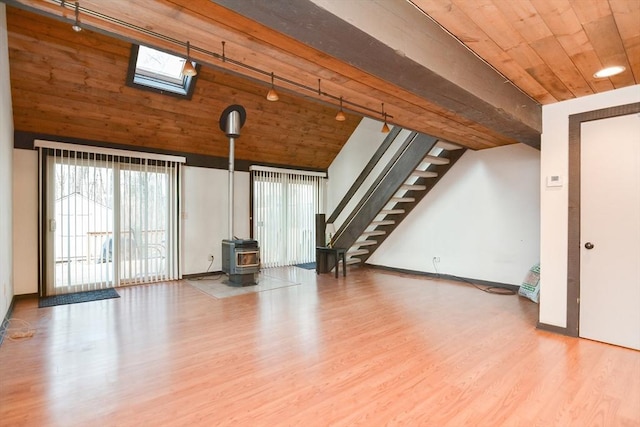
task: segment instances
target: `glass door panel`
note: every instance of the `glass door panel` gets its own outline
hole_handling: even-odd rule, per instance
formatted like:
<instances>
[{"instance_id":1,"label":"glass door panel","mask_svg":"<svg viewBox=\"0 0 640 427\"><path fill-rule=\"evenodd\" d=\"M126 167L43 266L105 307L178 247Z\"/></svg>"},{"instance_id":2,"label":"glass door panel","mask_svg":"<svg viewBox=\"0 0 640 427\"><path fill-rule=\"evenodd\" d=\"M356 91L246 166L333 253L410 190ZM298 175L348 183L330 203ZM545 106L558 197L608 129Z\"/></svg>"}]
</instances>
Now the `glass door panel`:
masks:
<instances>
[{"instance_id":1,"label":"glass door panel","mask_svg":"<svg viewBox=\"0 0 640 427\"><path fill-rule=\"evenodd\" d=\"M49 176L50 193L48 237L52 242L48 246L50 255L49 260L50 270L47 294L56 294L103 288L113 286L114 271L113 260L114 211L113 206L113 171L110 167L86 160L69 157L50 157L49 161L51 166Z\"/></svg>"},{"instance_id":2,"label":"glass door panel","mask_svg":"<svg viewBox=\"0 0 640 427\"><path fill-rule=\"evenodd\" d=\"M151 165L132 165L120 171L120 240L121 244L120 257L121 262L120 277L123 282L137 282L149 277L158 278L164 276L166 269L166 245L168 238L169 175L165 172L164 168Z\"/></svg>"}]
</instances>

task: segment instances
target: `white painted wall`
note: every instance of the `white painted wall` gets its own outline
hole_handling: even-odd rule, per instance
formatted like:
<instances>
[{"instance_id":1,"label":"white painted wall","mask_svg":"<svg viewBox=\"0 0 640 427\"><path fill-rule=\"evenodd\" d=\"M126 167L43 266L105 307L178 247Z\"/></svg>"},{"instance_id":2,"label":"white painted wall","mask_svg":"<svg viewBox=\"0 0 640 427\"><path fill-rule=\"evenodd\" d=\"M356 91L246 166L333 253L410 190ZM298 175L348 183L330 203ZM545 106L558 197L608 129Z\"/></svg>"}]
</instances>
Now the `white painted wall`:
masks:
<instances>
[{"instance_id":1,"label":"white painted wall","mask_svg":"<svg viewBox=\"0 0 640 427\"><path fill-rule=\"evenodd\" d=\"M327 192L327 204L326 208L328 216L332 213L337 205L342 199L352 184L362 171L365 166L384 140L387 134L381 132L382 123L365 117L361 121L347 142L342 148L328 169Z\"/></svg>"},{"instance_id":2,"label":"white painted wall","mask_svg":"<svg viewBox=\"0 0 640 427\"><path fill-rule=\"evenodd\" d=\"M424 272L436 272L433 263L433 257L439 257L438 272L456 276L519 285L530 267L539 260L539 180L540 152L523 144L502 147L479 151L467 151L462 157L367 261L371 264Z\"/></svg>"},{"instance_id":3,"label":"white painted wall","mask_svg":"<svg viewBox=\"0 0 640 427\"><path fill-rule=\"evenodd\" d=\"M13 176L13 242L14 294L19 295L37 293L38 289L38 154L35 150L13 149L13 156L14 169Z\"/></svg>"},{"instance_id":4,"label":"white painted wall","mask_svg":"<svg viewBox=\"0 0 640 427\"><path fill-rule=\"evenodd\" d=\"M567 261L568 203L568 131L569 115L637 102L640 102L640 85L634 86L544 106L543 107L543 124L541 170L541 254L540 311L539 321L544 324L566 328ZM557 175L562 176L565 184L561 187L545 187L546 176Z\"/></svg>"},{"instance_id":5,"label":"white painted wall","mask_svg":"<svg viewBox=\"0 0 640 427\"><path fill-rule=\"evenodd\" d=\"M229 238L228 227L228 170L223 170L184 166L182 200L183 231L182 250L183 274L194 274L221 270L221 250L222 240ZM236 171L234 177L234 235L240 238L249 238L250 234L250 173ZM214 261L210 268L209 254L214 254Z\"/></svg>"},{"instance_id":6,"label":"white painted wall","mask_svg":"<svg viewBox=\"0 0 640 427\"><path fill-rule=\"evenodd\" d=\"M6 17L6 8L5 4L0 4L0 321L4 319L13 298L13 279L12 224L12 169L13 125L8 48Z\"/></svg>"}]
</instances>

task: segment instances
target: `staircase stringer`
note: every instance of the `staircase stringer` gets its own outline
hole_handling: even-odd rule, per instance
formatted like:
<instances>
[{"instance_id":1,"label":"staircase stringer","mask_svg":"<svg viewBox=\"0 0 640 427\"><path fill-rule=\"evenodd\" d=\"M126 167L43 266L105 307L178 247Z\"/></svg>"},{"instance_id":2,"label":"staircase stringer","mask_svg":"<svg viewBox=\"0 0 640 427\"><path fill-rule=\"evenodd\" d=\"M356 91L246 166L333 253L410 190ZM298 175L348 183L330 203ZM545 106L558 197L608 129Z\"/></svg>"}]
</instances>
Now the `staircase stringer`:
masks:
<instances>
[{"instance_id":1,"label":"staircase stringer","mask_svg":"<svg viewBox=\"0 0 640 427\"><path fill-rule=\"evenodd\" d=\"M404 213L396 215L392 217L395 222L393 225L389 225L379 226L374 229L386 232L382 235L376 236L376 244L367 246L368 253L363 255L358 256L361 263L365 263L369 258L386 239L424 198L435 186L440 180L463 155L466 149L460 149L453 151L448 151L445 153L441 153L440 157L448 158L451 161L445 165L431 165L425 170L437 172L438 176L434 178L419 178L415 184L425 185L427 189L418 191L408 191L405 196L415 198L415 201L410 203L403 203L402 206ZM392 218L388 215L383 218L385 219Z\"/></svg>"},{"instance_id":2,"label":"staircase stringer","mask_svg":"<svg viewBox=\"0 0 640 427\"><path fill-rule=\"evenodd\" d=\"M437 138L431 136L417 133L412 135L412 139L392 161L393 165L385 169L381 175L360 202L357 209L337 232L335 238L331 241L334 247L350 248L356 241L388 202L400 188L437 142Z\"/></svg>"}]
</instances>

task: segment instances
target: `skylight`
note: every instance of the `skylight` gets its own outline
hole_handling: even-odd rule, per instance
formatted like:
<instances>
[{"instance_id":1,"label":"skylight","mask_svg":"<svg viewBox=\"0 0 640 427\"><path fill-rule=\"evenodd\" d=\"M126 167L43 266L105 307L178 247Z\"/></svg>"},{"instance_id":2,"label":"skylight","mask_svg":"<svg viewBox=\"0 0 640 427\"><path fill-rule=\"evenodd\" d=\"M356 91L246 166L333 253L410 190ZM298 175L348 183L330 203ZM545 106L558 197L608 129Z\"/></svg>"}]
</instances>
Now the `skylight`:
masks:
<instances>
[{"instance_id":1,"label":"skylight","mask_svg":"<svg viewBox=\"0 0 640 427\"><path fill-rule=\"evenodd\" d=\"M190 98L195 82L195 77L183 76L182 71L186 59L141 45L139 46L134 45L132 49L127 83L131 86L154 91L166 94L171 94L180 96Z\"/></svg>"},{"instance_id":2,"label":"skylight","mask_svg":"<svg viewBox=\"0 0 640 427\"><path fill-rule=\"evenodd\" d=\"M165 78L180 84L182 81L182 70L186 59L149 48L145 46L140 46L138 52L136 72L147 74L160 78Z\"/></svg>"}]
</instances>

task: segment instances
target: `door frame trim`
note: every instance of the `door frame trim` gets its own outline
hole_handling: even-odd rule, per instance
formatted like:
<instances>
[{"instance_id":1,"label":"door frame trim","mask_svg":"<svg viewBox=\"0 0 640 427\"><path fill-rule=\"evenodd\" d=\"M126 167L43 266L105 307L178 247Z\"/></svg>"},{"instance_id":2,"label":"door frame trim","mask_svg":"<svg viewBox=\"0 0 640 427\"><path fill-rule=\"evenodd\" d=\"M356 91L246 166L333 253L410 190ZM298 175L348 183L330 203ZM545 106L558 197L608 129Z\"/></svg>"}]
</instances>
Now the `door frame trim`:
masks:
<instances>
[{"instance_id":1,"label":"door frame trim","mask_svg":"<svg viewBox=\"0 0 640 427\"><path fill-rule=\"evenodd\" d=\"M640 102L569 115L568 162L568 220L567 293L566 328L567 335L579 337L580 296L580 264L581 248L580 244L581 188L581 124L585 122L633 114L640 113Z\"/></svg>"}]
</instances>

